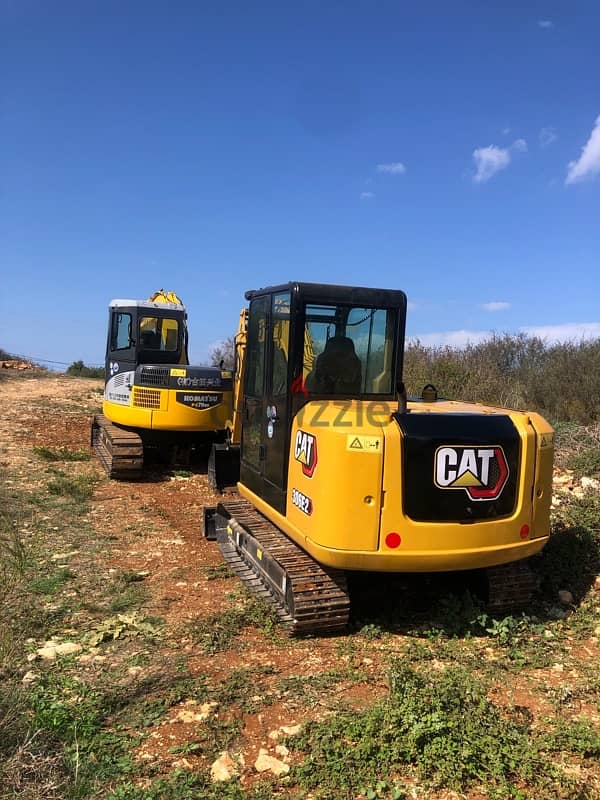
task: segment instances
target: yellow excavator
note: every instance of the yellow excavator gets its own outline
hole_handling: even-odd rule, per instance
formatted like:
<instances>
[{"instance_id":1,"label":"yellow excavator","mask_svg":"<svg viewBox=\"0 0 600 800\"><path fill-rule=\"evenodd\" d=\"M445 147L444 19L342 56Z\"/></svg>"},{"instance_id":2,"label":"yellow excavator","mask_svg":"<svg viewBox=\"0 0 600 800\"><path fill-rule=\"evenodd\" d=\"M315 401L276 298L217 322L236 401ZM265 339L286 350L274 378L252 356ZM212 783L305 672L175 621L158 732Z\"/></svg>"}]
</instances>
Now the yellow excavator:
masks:
<instances>
[{"instance_id":1,"label":"yellow excavator","mask_svg":"<svg viewBox=\"0 0 600 800\"><path fill-rule=\"evenodd\" d=\"M145 454L151 451L172 463L187 464L194 449L224 439L227 421L232 417L232 372L218 367L189 366L188 348L187 311L177 294L160 289L147 300L116 299L110 302L105 371L105 385L102 414L94 417L91 432L92 445L110 477L123 480L138 478L142 475Z\"/></svg>"},{"instance_id":2,"label":"yellow excavator","mask_svg":"<svg viewBox=\"0 0 600 800\"><path fill-rule=\"evenodd\" d=\"M210 478L216 487L237 480L237 495L224 495L216 507L204 509L204 534L217 543L225 559L253 591L270 599L283 623L294 633L327 633L343 629L349 621L350 603L346 577L348 571L399 572L433 572L482 570L488 583L488 607L494 614L516 609L530 598L535 582L526 559L541 550L548 541L553 457L553 429L539 414L438 398L435 388L427 385L419 398L407 399L402 378L407 296L402 291L305 283L292 283L248 292L249 309L242 313L237 338L233 414L228 423L228 441L212 449Z\"/></svg>"}]
</instances>

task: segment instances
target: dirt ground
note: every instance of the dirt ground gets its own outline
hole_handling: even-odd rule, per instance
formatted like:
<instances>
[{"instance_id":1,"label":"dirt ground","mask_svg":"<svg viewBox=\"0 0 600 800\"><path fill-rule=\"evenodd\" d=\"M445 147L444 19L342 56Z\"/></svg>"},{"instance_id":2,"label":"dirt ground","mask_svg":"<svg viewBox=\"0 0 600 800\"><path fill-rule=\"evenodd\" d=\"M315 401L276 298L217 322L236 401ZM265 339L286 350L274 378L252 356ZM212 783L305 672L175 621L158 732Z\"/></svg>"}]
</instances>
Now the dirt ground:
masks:
<instances>
[{"instance_id":1,"label":"dirt ground","mask_svg":"<svg viewBox=\"0 0 600 800\"><path fill-rule=\"evenodd\" d=\"M176 768L193 769L197 758L191 745L197 738L197 726L212 716L225 724L231 716L242 722L235 749L244 780L250 785L259 775L254 765L261 749L286 764L293 758L278 742L282 729L331 714L340 708L361 707L386 693L386 665L392 655L404 653L415 641L410 631L388 632L382 637L369 635L369 629L321 639L291 640L280 632L264 631L252 626L241 628L230 647L207 654L190 633L195 622L235 607L240 597L239 580L216 569L223 563L216 543L206 541L201 534L202 510L219 499L210 489L202 467L189 476L157 471L134 483L109 481L95 457L88 461L61 468L91 472L97 481L91 502L82 522L93 531L89 548L77 544L73 551L48 553L48 563L66 564L75 571L89 571L101 582L116 574L135 575L145 590L144 615L164 621L165 635L150 646L133 638L127 648L89 648L80 655L80 668L88 672L126 669L133 683L144 679L164 665L185 662L188 673L203 675L214 686L236 670L256 670L255 687L247 702L223 708L185 697L167 710L138 748L135 758L150 763L163 775ZM24 488L36 487L48 466L34 453L33 447L89 449L89 421L101 404L100 381L63 376L49 377L21 376L0 383L2 399L0 419L0 462ZM563 686L575 686L583 672L599 662L600 650L597 634L566 642L563 660L536 669L503 671L494 692L494 701L527 709L539 725L557 711L549 699ZM285 687L295 681L334 673L339 676L322 692L307 691L304 697ZM577 696L567 713L574 718L581 714L600 723L600 713L595 696ZM467 643L475 661L489 662L499 657L488 637ZM90 613L80 606L71 616L62 638L93 625ZM377 620L377 606L363 606L365 619ZM589 768L589 781L600 781L600 769ZM465 796L474 799L488 795L474 791ZM431 797L459 797L452 793L440 792Z\"/></svg>"}]
</instances>

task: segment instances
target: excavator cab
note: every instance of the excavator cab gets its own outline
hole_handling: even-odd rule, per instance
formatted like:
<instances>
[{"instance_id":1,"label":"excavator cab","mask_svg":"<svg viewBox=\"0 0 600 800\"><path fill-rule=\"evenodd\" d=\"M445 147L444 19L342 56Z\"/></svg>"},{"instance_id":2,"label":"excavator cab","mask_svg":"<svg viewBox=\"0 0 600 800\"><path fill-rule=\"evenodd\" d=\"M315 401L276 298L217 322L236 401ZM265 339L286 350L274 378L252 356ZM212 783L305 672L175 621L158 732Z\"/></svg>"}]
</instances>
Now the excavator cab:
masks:
<instances>
[{"instance_id":1,"label":"excavator cab","mask_svg":"<svg viewBox=\"0 0 600 800\"><path fill-rule=\"evenodd\" d=\"M146 300L115 299L110 303L106 356L103 413L93 419L91 435L92 443L110 478L129 479L141 477L146 453L171 464L188 465L195 451L199 452L216 441L224 441L227 420L232 415L232 376L230 371L215 367L193 366L189 364L188 349L187 314L185 307L174 293L161 291Z\"/></svg>"},{"instance_id":2,"label":"excavator cab","mask_svg":"<svg viewBox=\"0 0 600 800\"><path fill-rule=\"evenodd\" d=\"M245 379L242 406L243 427L241 441L240 482L282 514L286 514L288 471L293 421L309 401L321 400L321 405L356 400L393 401L401 385L403 344L406 312L406 296L402 291L353 288L307 283L293 283L288 285L247 292L246 298L249 302ZM318 429L319 419L310 422ZM312 404L310 416L316 415Z\"/></svg>"}]
</instances>

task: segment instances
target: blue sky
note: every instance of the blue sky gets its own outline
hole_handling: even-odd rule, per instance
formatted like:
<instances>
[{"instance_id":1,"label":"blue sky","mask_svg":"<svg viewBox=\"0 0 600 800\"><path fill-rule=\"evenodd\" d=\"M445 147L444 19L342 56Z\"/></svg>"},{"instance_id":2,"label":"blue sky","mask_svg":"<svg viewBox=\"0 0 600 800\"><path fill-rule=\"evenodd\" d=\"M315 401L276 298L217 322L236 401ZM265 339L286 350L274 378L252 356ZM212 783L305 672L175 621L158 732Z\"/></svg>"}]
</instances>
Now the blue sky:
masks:
<instances>
[{"instance_id":1,"label":"blue sky","mask_svg":"<svg viewBox=\"0 0 600 800\"><path fill-rule=\"evenodd\" d=\"M410 300L407 333L429 343L464 343L490 332L532 330L550 338L600 334L600 5L596 2L282 2L269 3L111 0L0 0L0 261L2 272L0 345L10 351L61 362L103 363L108 302L115 297L145 298L161 287L178 292L189 309L192 359L205 360L211 344L234 332L245 289L298 279L404 289Z\"/></svg>"}]
</instances>

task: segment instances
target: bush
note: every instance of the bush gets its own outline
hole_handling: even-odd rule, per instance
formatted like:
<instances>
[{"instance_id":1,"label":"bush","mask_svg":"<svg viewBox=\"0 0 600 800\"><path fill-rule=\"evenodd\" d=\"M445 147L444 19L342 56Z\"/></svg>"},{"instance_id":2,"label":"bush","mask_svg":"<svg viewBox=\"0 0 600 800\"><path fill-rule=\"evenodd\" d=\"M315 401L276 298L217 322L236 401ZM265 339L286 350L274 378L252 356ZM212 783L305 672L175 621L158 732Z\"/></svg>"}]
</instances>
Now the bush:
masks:
<instances>
[{"instance_id":1,"label":"bush","mask_svg":"<svg viewBox=\"0 0 600 800\"><path fill-rule=\"evenodd\" d=\"M423 386L432 382L438 389L440 397L492 404L536 411L553 420L570 420L587 425L600 419L600 339L549 345L540 338L506 334L460 349L448 347L426 347L418 341L407 345L405 356L404 379L409 394L419 395Z\"/></svg>"},{"instance_id":2,"label":"bush","mask_svg":"<svg viewBox=\"0 0 600 800\"><path fill-rule=\"evenodd\" d=\"M79 377L98 378L105 378L105 371L104 367L87 367L81 359L72 363L67 369L66 374Z\"/></svg>"}]
</instances>

